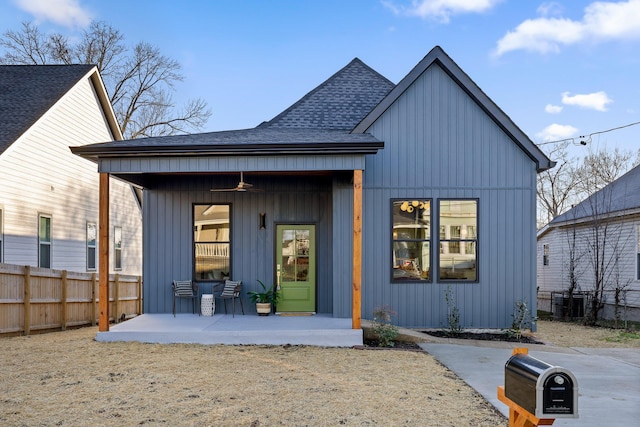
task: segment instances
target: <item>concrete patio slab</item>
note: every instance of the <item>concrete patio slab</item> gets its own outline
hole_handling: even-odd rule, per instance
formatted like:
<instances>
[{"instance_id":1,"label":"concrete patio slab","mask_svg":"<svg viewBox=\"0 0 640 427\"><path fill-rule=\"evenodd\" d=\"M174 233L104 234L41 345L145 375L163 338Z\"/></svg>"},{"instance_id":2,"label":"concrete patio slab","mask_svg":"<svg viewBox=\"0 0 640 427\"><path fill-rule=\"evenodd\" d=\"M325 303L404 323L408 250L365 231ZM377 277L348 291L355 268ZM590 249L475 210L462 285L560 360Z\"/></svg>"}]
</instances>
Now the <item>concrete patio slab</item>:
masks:
<instances>
[{"instance_id":1,"label":"concrete patio slab","mask_svg":"<svg viewBox=\"0 0 640 427\"><path fill-rule=\"evenodd\" d=\"M149 343L182 343L244 345L307 345L329 347L350 347L363 344L363 330L352 328L351 318L334 318L328 315L317 314L312 316L279 316L275 315L265 316L216 314L212 316L200 316L192 314L177 314L174 318L173 314L143 314L127 321L111 326L109 332L99 332L95 340L104 342L133 341Z\"/></svg>"}]
</instances>

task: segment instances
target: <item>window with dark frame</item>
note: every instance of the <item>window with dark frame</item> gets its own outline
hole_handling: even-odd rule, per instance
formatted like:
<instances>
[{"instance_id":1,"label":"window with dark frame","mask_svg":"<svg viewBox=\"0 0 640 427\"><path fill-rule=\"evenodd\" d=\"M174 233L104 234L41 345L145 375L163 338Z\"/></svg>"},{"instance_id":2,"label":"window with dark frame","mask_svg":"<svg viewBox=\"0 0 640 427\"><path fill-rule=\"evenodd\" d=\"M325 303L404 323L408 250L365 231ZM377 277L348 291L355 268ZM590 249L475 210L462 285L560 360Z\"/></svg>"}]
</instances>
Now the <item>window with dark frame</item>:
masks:
<instances>
[{"instance_id":1,"label":"window with dark frame","mask_svg":"<svg viewBox=\"0 0 640 427\"><path fill-rule=\"evenodd\" d=\"M51 268L51 251L52 247L51 230L51 217L46 215L39 215L38 220L38 267L43 268Z\"/></svg>"},{"instance_id":2,"label":"window with dark frame","mask_svg":"<svg viewBox=\"0 0 640 427\"><path fill-rule=\"evenodd\" d=\"M392 219L393 223L392 234L392 281L397 283L409 281L428 282L432 281L431 270L431 199L403 199L401 200L392 200Z\"/></svg>"},{"instance_id":3,"label":"window with dark frame","mask_svg":"<svg viewBox=\"0 0 640 427\"><path fill-rule=\"evenodd\" d=\"M478 201L474 199L440 199L438 208L439 222L439 281L478 281L477 262L477 233Z\"/></svg>"},{"instance_id":4,"label":"window with dark frame","mask_svg":"<svg viewBox=\"0 0 640 427\"><path fill-rule=\"evenodd\" d=\"M122 234L122 227L114 227L114 270L122 270L122 251L123 247Z\"/></svg>"},{"instance_id":5,"label":"window with dark frame","mask_svg":"<svg viewBox=\"0 0 640 427\"><path fill-rule=\"evenodd\" d=\"M86 227L86 254L87 258L86 265L87 270L96 270L96 263L97 241L97 230L96 223L87 222Z\"/></svg>"},{"instance_id":6,"label":"window with dark frame","mask_svg":"<svg viewBox=\"0 0 640 427\"><path fill-rule=\"evenodd\" d=\"M194 281L220 281L230 278L231 255L230 226L230 204L197 204L193 206L194 258Z\"/></svg>"}]
</instances>

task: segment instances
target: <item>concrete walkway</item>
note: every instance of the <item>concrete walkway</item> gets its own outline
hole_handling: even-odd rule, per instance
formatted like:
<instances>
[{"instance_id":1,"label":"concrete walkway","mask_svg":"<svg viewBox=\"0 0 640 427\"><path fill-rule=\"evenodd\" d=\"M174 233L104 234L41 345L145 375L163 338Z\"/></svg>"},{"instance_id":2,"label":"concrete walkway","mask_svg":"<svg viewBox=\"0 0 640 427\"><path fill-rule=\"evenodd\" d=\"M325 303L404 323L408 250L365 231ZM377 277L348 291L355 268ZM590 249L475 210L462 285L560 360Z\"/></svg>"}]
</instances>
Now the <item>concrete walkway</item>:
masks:
<instances>
[{"instance_id":1,"label":"concrete walkway","mask_svg":"<svg viewBox=\"0 0 640 427\"><path fill-rule=\"evenodd\" d=\"M423 343L419 345L476 390L499 410L508 417L508 407L497 399L497 387L504 384L504 365L512 355L512 348L520 346L529 348L529 355L555 366L560 366L569 370L577 377L579 390L578 407L579 419L556 419L553 426L625 426L640 425L640 349L627 349L563 348L539 345L520 345L509 343L487 342L460 340L448 340L449 343Z\"/></svg>"}]
</instances>

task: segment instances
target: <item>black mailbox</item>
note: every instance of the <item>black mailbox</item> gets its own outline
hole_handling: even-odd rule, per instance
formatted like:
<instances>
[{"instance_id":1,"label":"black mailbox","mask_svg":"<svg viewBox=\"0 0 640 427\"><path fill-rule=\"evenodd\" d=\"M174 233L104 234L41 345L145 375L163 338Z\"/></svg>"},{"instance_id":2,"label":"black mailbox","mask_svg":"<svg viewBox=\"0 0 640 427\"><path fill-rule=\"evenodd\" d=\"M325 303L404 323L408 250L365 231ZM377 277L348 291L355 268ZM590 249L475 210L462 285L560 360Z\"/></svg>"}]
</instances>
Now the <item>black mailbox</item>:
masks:
<instances>
[{"instance_id":1,"label":"black mailbox","mask_svg":"<svg viewBox=\"0 0 640 427\"><path fill-rule=\"evenodd\" d=\"M505 366L505 379L504 392L505 396L538 418L578 418L578 385L575 376L569 371L561 367L550 365L527 354L515 354L507 362Z\"/></svg>"}]
</instances>

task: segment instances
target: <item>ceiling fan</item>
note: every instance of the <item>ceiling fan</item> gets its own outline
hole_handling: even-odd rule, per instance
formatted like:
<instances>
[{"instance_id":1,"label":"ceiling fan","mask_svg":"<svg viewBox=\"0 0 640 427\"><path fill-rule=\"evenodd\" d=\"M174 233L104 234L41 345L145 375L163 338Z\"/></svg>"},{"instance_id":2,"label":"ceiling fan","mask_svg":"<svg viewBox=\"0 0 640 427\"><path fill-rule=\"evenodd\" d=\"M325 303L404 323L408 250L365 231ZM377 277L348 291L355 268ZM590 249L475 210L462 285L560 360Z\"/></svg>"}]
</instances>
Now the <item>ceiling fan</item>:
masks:
<instances>
[{"instance_id":1,"label":"ceiling fan","mask_svg":"<svg viewBox=\"0 0 640 427\"><path fill-rule=\"evenodd\" d=\"M244 181L243 177L243 173L241 170L240 175L240 180L236 187L232 188L212 189L209 191L214 192L230 192L235 191L239 192L254 191L260 191L258 190L253 188L253 185Z\"/></svg>"}]
</instances>

